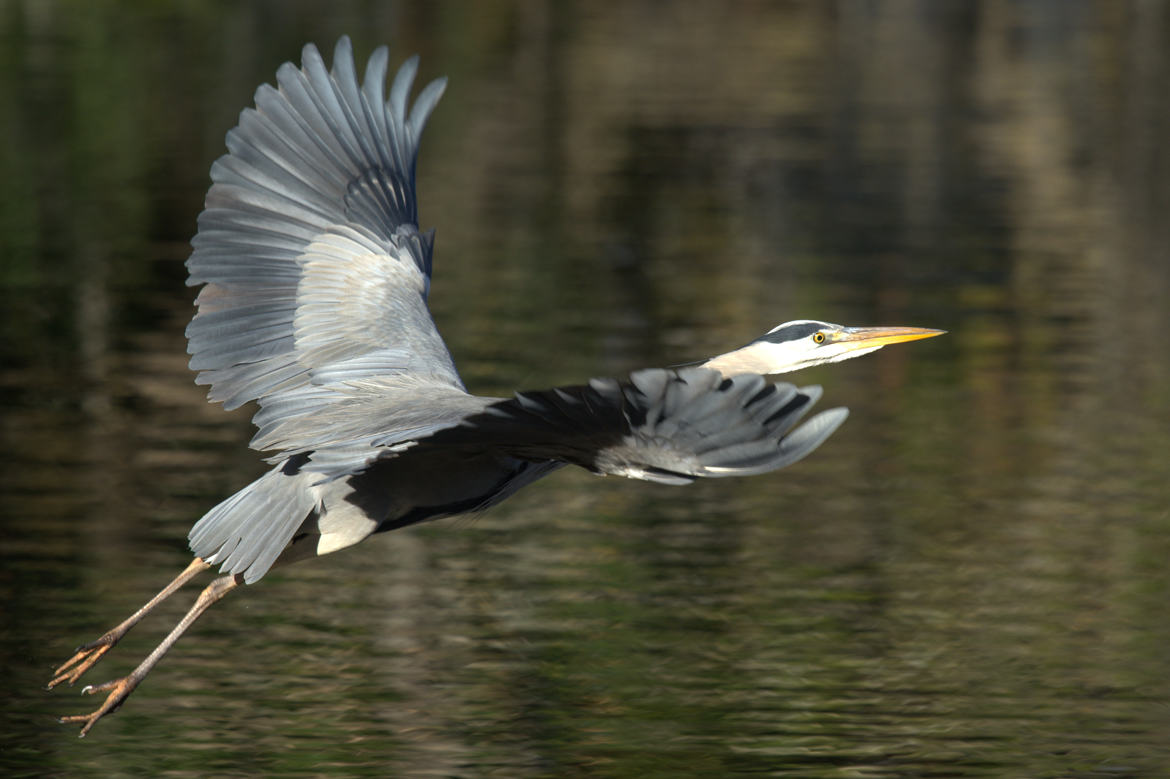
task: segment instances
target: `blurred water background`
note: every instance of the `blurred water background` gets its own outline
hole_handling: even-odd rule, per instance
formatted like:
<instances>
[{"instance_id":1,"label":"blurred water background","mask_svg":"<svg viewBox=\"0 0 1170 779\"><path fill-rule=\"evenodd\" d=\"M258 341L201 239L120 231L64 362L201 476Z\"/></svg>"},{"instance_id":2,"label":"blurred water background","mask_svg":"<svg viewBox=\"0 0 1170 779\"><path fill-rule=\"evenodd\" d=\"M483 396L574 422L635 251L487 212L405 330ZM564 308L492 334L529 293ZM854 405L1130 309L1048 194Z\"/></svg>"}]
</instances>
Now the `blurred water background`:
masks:
<instances>
[{"instance_id":1,"label":"blurred water background","mask_svg":"<svg viewBox=\"0 0 1170 779\"><path fill-rule=\"evenodd\" d=\"M0 768L5 776L884 777L1170 777L1170 5L1154 0L654 3L88 2L0 0L0 671ZM793 377L826 386L824 405L849 405L851 420L806 462L772 475L673 488L562 471L479 518L400 530L324 560L277 571L213 609L121 709L82 741L52 718L91 710L96 700L42 688L55 664L128 614L187 563L186 530L205 510L261 472L247 412L211 407L187 370L183 329L193 309L183 267L213 161L251 93L309 40L329 50L348 32L360 58L387 42L394 62L421 53L421 78L451 77L421 148L421 223L438 228L432 309L471 390L497 395L725 352L788 318L947 328L949 335ZM165 605L89 675L95 683L130 670L190 603L194 588Z\"/></svg>"}]
</instances>

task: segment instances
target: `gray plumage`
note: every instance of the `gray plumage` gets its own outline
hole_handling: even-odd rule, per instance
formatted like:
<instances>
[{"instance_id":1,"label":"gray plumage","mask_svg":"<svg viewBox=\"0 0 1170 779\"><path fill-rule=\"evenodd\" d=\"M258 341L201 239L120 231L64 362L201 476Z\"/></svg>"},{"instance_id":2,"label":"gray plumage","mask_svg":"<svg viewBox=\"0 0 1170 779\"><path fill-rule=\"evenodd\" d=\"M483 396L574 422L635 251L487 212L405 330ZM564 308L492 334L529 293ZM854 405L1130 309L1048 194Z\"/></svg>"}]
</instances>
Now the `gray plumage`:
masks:
<instances>
[{"instance_id":1,"label":"gray plumage","mask_svg":"<svg viewBox=\"0 0 1170 779\"><path fill-rule=\"evenodd\" d=\"M704 368L640 371L623 381L596 379L586 385L523 393L508 401L467 394L427 308L434 234L418 229L415 170L420 134L446 83L433 81L407 106L418 61L410 59L400 68L384 100L388 53L383 47L372 55L359 85L349 39L339 40L329 72L314 45L305 46L300 70L287 63L277 71L277 87L262 86L227 138L228 154L217 161L188 266L191 285L203 285L188 333L191 369L227 409L256 400L254 449L267 452L272 470L206 514L188 537L194 554L252 583L277 562L340 549L376 532L431 518L486 508L565 464L668 484L685 484L697 478L755 474L788 465L814 450L846 417L844 409L832 409L792 429L820 395L820 389L768 383L759 375L730 376Z\"/></svg>"},{"instance_id":2,"label":"gray plumage","mask_svg":"<svg viewBox=\"0 0 1170 779\"><path fill-rule=\"evenodd\" d=\"M676 486L704 478L758 474L786 466L813 452L844 420L848 411L834 408L801 421L820 396L820 388L768 382L765 376L856 357L894 343L936 336L943 331L900 327L846 327L816 320L788 321L743 347L707 360L697 367L641 370L623 379L591 379L587 384L519 393L509 400L468 394L427 308L435 237L418 226L415 171L420 135L446 84L442 78L427 85L408 105L418 60L410 59L398 70L386 98L387 49L375 50L359 83L349 38L339 39L330 72L314 45L305 46L300 70L288 62L277 70L277 87L263 85L227 137L228 153L212 165L210 187L189 261L189 285L202 285L187 333L195 379L228 409L256 401L254 449L265 452L273 468L201 517L188 536L195 560L143 607L58 667L48 687L77 680L158 604L215 563L225 572L207 586L177 625L129 675L82 691L108 693L95 712L61 718L82 725L83 736L104 716L116 710L197 618L241 583L257 581L275 564L331 553L378 533L434 518L483 510L565 465Z\"/></svg>"}]
</instances>

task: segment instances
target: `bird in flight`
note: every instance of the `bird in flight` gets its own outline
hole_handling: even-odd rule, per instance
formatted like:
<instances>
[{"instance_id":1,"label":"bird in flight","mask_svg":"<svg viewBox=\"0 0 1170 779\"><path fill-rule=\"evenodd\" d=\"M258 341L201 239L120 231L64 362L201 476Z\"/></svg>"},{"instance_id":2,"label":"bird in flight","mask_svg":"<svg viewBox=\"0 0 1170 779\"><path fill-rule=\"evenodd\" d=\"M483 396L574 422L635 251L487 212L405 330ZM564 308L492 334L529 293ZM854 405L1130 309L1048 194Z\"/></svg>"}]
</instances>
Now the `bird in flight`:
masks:
<instances>
[{"instance_id":1,"label":"bird in flight","mask_svg":"<svg viewBox=\"0 0 1170 779\"><path fill-rule=\"evenodd\" d=\"M388 50L374 51L359 82L349 38L340 38L329 70L314 45L304 46L301 69L287 62L277 70L277 86L263 85L226 138L227 154L216 160L188 265L190 286L201 286L187 334L191 367L214 401L229 409L256 400L254 449L268 453L271 470L207 512L189 532L192 563L143 607L61 665L48 685L73 684L159 603L212 565L221 571L157 648L127 676L82 690L108 695L95 712L61 718L87 733L101 718L117 709L193 622L230 591L259 579L273 566L339 551L377 533L436 518L484 510L564 465L677 486L702 478L760 474L795 463L819 446L847 417L838 407L801 420L822 394L819 387L769 382L767 376L860 356L889 344L939 335L939 330L898 327L847 327L809 319L783 323L741 348L684 368L639 370L625 377L522 393L506 399L468 394L427 308L435 235L418 227L415 174L420 135L446 84L435 80L408 103L418 59L403 63L386 94Z\"/></svg>"}]
</instances>

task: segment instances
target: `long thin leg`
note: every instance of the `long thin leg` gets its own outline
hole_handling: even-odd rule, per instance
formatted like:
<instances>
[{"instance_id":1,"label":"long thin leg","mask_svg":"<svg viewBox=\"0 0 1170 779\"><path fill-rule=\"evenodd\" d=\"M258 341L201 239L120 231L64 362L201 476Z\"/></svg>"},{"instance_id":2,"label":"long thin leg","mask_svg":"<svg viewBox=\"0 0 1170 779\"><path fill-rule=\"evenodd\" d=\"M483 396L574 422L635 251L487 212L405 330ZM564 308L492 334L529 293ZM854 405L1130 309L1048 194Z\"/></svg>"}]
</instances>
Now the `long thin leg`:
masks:
<instances>
[{"instance_id":1,"label":"long thin leg","mask_svg":"<svg viewBox=\"0 0 1170 779\"><path fill-rule=\"evenodd\" d=\"M87 686L82 690L82 694L92 694L109 691L109 695L98 709L87 715L73 715L60 718L61 723L84 723L79 736L84 737L97 721L116 710L193 623L212 605L243 583L243 576L238 574L220 576L211 582L201 593L193 606L155 649L146 657L144 661L127 676L95 686Z\"/></svg>"},{"instance_id":2,"label":"long thin leg","mask_svg":"<svg viewBox=\"0 0 1170 779\"><path fill-rule=\"evenodd\" d=\"M211 566L197 556L189 566L156 595L124 621L93 642L81 645L73 656L54 671L54 677L47 685L49 690L66 681L71 685L82 675L102 658L118 641L159 604L193 578Z\"/></svg>"}]
</instances>

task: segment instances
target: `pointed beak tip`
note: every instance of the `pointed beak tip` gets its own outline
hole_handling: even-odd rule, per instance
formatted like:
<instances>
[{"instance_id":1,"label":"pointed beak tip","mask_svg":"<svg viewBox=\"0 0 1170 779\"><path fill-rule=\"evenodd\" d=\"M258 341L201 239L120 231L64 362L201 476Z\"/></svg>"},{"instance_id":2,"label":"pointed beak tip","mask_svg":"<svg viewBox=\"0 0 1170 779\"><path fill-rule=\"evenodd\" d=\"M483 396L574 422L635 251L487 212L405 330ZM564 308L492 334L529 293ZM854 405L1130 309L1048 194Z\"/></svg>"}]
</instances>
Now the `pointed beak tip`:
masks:
<instances>
[{"instance_id":1,"label":"pointed beak tip","mask_svg":"<svg viewBox=\"0 0 1170 779\"><path fill-rule=\"evenodd\" d=\"M881 346L935 337L946 333L947 331L938 329L909 327L865 327L852 329L842 340L853 342L854 348Z\"/></svg>"}]
</instances>

